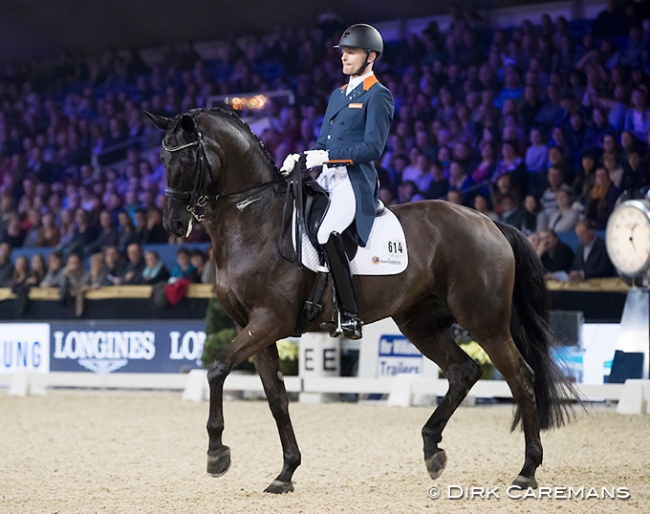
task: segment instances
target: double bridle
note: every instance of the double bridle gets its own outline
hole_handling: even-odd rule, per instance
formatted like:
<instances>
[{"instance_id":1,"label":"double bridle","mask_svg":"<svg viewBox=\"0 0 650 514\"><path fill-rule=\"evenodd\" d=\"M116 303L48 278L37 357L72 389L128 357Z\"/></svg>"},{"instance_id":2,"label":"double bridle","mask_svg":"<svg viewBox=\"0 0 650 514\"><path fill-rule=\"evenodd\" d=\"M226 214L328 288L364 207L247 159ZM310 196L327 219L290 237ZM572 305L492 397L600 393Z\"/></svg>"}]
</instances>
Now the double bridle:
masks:
<instances>
[{"instance_id":1,"label":"double bridle","mask_svg":"<svg viewBox=\"0 0 650 514\"><path fill-rule=\"evenodd\" d=\"M213 197L206 195L204 191L208 173L211 171L205 148L202 130L196 119L192 116L196 141L169 148L162 140L162 148L169 153L174 153L189 148L197 147L195 158L195 174L193 187L191 191L183 190L166 186L164 196L188 202L186 208L198 222L202 222L209 216L217 212L218 208L202 213L197 213L198 208L204 209L211 201L214 205L221 200L246 193L284 181L284 176L276 179L244 189L227 193L219 194Z\"/></svg>"}]
</instances>

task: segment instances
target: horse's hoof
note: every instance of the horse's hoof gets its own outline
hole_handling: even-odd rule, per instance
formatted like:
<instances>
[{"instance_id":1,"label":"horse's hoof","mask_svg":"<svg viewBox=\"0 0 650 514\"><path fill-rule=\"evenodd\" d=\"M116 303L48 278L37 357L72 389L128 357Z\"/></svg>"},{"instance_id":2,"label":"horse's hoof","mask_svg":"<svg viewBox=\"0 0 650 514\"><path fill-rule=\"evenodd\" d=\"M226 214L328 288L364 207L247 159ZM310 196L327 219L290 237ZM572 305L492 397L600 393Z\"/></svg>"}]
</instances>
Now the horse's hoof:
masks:
<instances>
[{"instance_id":1,"label":"horse's hoof","mask_svg":"<svg viewBox=\"0 0 650 514\"><path fill-rule=\"evenodd\" d=\"M229 469L231 464L230 449L228 447L224 447L224 449L219 453L215 455L208 455L207 470L208 474L214 477L220 477L224 475Z\"/></svg>"},{"instance_id":2,"label":"horse's hoof","mask_svg":"<svg viewBox=\"0 0 650 514\"><path fill-rule=\"evenodd\" d=\"M289 492L293 492L294 490L293 484L290 482L285 482L278 480L274 480L264 491L264 492L276 494L284 494Z\"/></svg>"},{"instance_id":3,"label":"horse's hoof","mask_svg":"<svg viewBox=\"0 0 650 514\"><path fill-rule=\"evenodd\" d=\"M538 484L535 478L530 478L522 475L518 475L514 481L513 480L512 486L521 489L538 489Z\"/></svg>"},{"instance_id":4,"label":"horse's hoof","mask_svg":"<svg viewBox=\"0 0 650 514\"><path fill-rule=\"evenodd\" d=\"M445 450L439 450L430 457L424 460L430 477L435 480L440 477L446 465L447 460Z\"/></svg>"}]
</instances>

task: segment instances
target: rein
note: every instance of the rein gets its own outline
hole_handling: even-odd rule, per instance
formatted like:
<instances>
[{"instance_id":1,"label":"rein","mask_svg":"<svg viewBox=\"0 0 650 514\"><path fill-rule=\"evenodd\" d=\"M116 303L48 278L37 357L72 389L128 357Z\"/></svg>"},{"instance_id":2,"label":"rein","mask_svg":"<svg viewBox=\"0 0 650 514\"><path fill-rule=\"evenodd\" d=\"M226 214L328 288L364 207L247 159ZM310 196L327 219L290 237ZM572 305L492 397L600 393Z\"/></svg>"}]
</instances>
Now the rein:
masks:
<instances>
[{"instance_id":1,"label":"rein","mask_svg":"<svg viewBox=\"0 0 650 514\"><path fill-rule=\"evenodd\" d=\"M172 147L167 146L163 139L162 148L169 153L174 153L189 148L198 147L196 154L195 177L193 189L190 191L169 187L165 187L164 196L180 200L188 201L186 208L198 222L204 221L206 217L214 215L219 209L218 205L213 210L201 213L197 213L197 208L204 208L209 202L216 203L222 200L228 199L234 196L242 195L251 196L249 193L272 185L287 180L282 177L247 188L223 194L218 194L214 198L204 194L206 177L211 170L205 149L203 138L203 133L196 119L192 117L197 140L189 143Z\"/></svg>"}]
</instances>

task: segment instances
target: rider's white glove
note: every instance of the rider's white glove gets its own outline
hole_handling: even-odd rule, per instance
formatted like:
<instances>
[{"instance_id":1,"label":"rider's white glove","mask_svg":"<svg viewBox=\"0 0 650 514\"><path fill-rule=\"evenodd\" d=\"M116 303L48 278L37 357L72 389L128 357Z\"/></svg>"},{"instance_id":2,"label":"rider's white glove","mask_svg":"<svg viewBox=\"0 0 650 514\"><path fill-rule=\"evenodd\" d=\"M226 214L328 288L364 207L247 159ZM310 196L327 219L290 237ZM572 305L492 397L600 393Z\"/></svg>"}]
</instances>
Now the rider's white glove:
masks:
<instances>
[{"instance_id":1,"label":"rider's white glove","mask_svg":"<svg viewBox=\"0 0 650 514\"><path fill-rule=\"evenodd\" d=\"M309 169L321 166L329 161L329 154L327 150L310 150L304 152L306 159L306 168Z\"/></svg>"},{"instance_id":2,"label":"rider's white glove","mask_svg":"<svg viewBox=\"0 0 650 514\"><path fill-rule=\"evenodd\" d=\"M297 164L302 154L291 154L286 157L282 166L280 169L280 172L283 176L287 176L291 174L294 168Z\"/></svg>"}]
</instances>

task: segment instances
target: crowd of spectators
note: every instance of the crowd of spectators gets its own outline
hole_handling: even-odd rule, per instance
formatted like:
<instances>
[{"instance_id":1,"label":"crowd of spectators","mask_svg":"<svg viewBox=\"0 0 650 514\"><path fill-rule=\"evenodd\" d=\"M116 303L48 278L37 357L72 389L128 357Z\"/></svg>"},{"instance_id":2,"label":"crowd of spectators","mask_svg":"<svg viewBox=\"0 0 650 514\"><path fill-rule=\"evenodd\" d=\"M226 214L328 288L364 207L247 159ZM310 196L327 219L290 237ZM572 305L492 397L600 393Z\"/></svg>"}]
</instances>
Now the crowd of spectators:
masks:
<instances>
[{"instance_id":1,"label":"crowd of spectators","mask_svg":"<svg viewBox=\"0 0 650 514\"><path fill-rule=\"evenodd\" d=\"M375 71L394 96L396 111L386 149L377 164L381 183L380 197L386 205L428 199L441 199L470 206L494 219L505 221L524 231L543 252L540 233L604 229L619 196L641 197L650 184L650 13L646 4L611 0L595 20L572 22L542 14L537 24L526 19L510 30L492 29L479 18L454 8L448 30L432 21L425 30L388 43ZM142 256L142 245L175 242L162 228L164 170L157 153L147 151L146 140L161 138L143 115L144 111L171 116L190 108L204 106L211 95L290 89L295 93L294 105L268 104L268 125L259 136L276 161L314 145L329 93L343 82L338 52L333 48L345 24L332 17L314 28L275 28L271 34L221 42L218 58L203 59L191 43L170 48L161 62L148 66L134 48L93 57L65 54L54 64L16 63L3 66L0 75L0 286L28 280L33 284L78 288L120 283L147 283L168 278L154 252ZM16 246L53 249L45 264L42 259L12 264L7 256ZM181 254L170 276L200 275L199 255ZM119 166L101 165L103 156L122 151L124 159ZM208 240L200 227L193 232L191 242ZM90 272L79 267L89 258Z\"/></svg>"}]
</instances>

